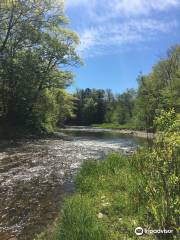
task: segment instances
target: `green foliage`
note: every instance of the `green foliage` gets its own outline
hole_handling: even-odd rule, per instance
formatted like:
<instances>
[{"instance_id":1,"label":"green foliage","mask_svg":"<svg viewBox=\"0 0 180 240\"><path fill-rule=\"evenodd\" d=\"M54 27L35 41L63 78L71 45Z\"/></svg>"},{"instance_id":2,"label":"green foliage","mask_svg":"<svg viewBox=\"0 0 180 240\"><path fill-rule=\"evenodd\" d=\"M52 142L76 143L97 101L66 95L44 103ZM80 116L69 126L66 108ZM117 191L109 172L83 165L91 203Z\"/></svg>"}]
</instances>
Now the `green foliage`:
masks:
<instances>
[{"instance_id":1,"label":"green foliage","mask_svg":"<svg viewBox=\"0 0 180 240\"><path fill-rule=\"evenodd\" d=\"M112 116L112 122L123 125L124 124L128 123L132 119L134 106L136 94L135 90L131 89L129 89L124 93L117 96L116 105L113 111Z\"/></svg>"},{"instance_id":2,"label":"green foliage","mask_svg":"<svg viewBox=\"0 0 180 240\"><path fill-rule=\"evenodd\" d=\"M44 90L38 100L39 100L34 107L32 113L32 117L29 119L32 119L32 125L36 124L35 127L36 129L41 130L46 130L49 132L53 132L54 129L58 120L57 118L58 114L58 105L56 101L53 93L47 89L45 90Z\"/></svg>"},{"instance_id":3,"label":"green foliage","mask_svg":"<svg viewBox=\"0 0 180 240\"><path fill-rule=\"evenodd\" d=\"M167 132L177 131L177 133L180 129L180 124L179 120L180 118L179 114L176 114L174 110L175 109L173 109L168 112L167 112L163 110L161 111L161 115L157 118L155 119L154 123L156 127L156 128L158 131Z\"/></svg>"},{"instance_id":4,"label":"green foliage","mask_svg":"<svg viewBox=\"0 0 180 240\"><path fill-rule=\"evenodd\" d=\"M40 0L32 1L27 1L23 0L0 8L0 97L0 115L3 120L11 125L31 128L30 127L49 129L52 130L57 122L55 114L59 114L56 104L64 104L57 101L57 92L61 89L66 88L72 81L73 77L72 73L63 69L64 66L71 65L79 65L81 61L75 51L76 46L79 42L78 36L66 27L67 21L64 15L63 5L55 1L50 0L44 1ZM66 95L66 106L61 108L61 113L64 109L64 117L60 116L59 122L63 121L66 117L66 109L69 115L67 104L70 102L70 109L72 105L70 100L69 102ZM51 124L54 120L55 124ZM48 109L49 113L45 110ZM38 113L38 108L40 112Z\"/></svg>"},{"instance_id":5,"label":"green foliage","mask_svg":"<svg viewBox=\"0 0 180 240\"><path fill-rule=\"evenodd\" d=\"M101 123L104 121L106 109L106 99L105 95L106 95L105 91L100 89L101 90L91 89L88 88L84 90L77 90L74 96L76 98L75 105L76 103L76 108L74 112L75 113L75 117L66 122L75 125L89 125L93 123Z\"/></svg>"},{"instance_id":6,"label":"green foliage","mask_svg":"<svg viewBox=\"0 0 180 240\"><path fill-rule=\"evenodd\" d=\"M67 119L71 118L71 119L75 118L75 114L74 113L75 108L74 101L77 99L72 95L63 90L59 90L57 95L56 98L56 99L58 103L58 110L59 108L58 117L58 126L63 126Z\"/></svg>"},{"instance_id":7,"label":"green foliage","mask_svg":"<svg viewBox=\"0 0 180 240\"><path fill-rule=\"evenodd\" d=\"M135 166L135 170L141 169L141 172L140 172L143 184L139 184L139 195L141 199L143 194L143 198L146 203L147 215L147 223L153 228L166 229L170 229L174 230L174 238L170 235L168 239L177 239L176 233L178 230L178 214L180 205L179 198L180 191L179 187L180 183L179 180L180 158L180 137L179 133L180 125L180 116L174 112L174 109L168 112L162 111L162 115L155 120L156 127L158 130L155 142L152 149L145 151L144 150L135 155L133 161L133 165ZM164 239L162 235L157 235L157 238Z\"/></svg>"},{"instance_id":8,"label":"green foliage","mask_svg":"<svg viewBox=\"0 0 180 240\"><path fill-rule=\"evenodd\" d=\"M131 120L133 113L134 104L135 98L135 91L131 89L124 93L116 96L108 88L106 91L99 89L100 90L92 89L87 89L83 90L79 90L74 94L77 99L76 104L77 110L76 108L75 112L76 117L68 123L79 125L101 124L105 122L109 123L120 124L122 125L125 124Z\"/></svg>"},{"instance_id":9,"label":"green foliage","mask_svg":"<svg viewBox=\"0 0 180 240\"><path fill-rule=\"evenodd\" d=\"M136 124L141 126L147 129L153 129L153 122L156 117L160 114L161 110L167 111L173 108L177 114L180 112L180 94L179 96L180 88L180 45L174 47L169 50L167 58L158 62L154 67L152 71L149 75L145 76L140 76L138 80L139 81L139 85L135 107L134 112L134 120Z\"/></svg>"},{"instance_id":10,"label":"green foliage","mask_svg":"<svg viewBox=\"0 0 180 240\"><path fill-rule=\"evenodd\" d=\"M51 90L45 89L41 94L34 108L33 107L32 115L30 119L32 122L28 121L28 125L31 126L31 124L37 129L40 131L46 130L48 132L53 132L57 127L58 126L63 126L64 122L65 122L67 117L71 117L75 116L73 115L74 103L73 105L74 98L70 93L69 95L66 91L59 89L55 89Z\"/></svg>"}]
</instances>

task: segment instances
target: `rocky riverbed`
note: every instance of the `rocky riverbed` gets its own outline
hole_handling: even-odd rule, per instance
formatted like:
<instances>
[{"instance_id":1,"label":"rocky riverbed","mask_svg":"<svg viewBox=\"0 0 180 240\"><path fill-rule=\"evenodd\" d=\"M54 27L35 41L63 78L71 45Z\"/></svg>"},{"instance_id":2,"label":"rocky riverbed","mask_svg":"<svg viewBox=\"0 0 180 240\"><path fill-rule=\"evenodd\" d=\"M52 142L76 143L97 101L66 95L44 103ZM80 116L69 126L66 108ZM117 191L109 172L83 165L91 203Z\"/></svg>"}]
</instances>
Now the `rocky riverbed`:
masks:
<instances>
[{"instance_id":1,"label":"rocky riverbed","mask_svg":"<svg viewBox=\"0 0 180 240\"><path fill-rule=\"evenodd\" d=\"M74 187L73 182L73 178L75 173L83 161L89 159L101 159L110 152L121 152L125 154L130 153L135 150L137 146L141 144L138 140L131 137L95 135L82 133L73 135L65 140L57 139L30 140L14 142L1 142L0 145L0 240L32 240L36 234L40 232L57 217L58 210L61 206L62 200L65 195L73 192Z\"/></svg>"}]
</instances>

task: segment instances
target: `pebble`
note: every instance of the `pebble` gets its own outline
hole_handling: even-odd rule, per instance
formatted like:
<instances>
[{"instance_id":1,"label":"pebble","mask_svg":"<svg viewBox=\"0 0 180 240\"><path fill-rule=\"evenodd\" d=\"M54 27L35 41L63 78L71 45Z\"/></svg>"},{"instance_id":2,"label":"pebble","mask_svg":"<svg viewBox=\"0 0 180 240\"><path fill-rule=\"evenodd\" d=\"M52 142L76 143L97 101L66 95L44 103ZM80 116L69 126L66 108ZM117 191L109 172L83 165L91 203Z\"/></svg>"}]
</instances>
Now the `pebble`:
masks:
<instances>
[{"instance_id":1,"label":"pebble","mask_svg":"<svg viewBox=\"0 0 180 240\"><path fill-rule=\"evenodd\" d=\"M101 219L104 217L104 213L103 215L100 211L100 214L99 212L97 216L100 220Z\"/></svg>"}]
</instances>

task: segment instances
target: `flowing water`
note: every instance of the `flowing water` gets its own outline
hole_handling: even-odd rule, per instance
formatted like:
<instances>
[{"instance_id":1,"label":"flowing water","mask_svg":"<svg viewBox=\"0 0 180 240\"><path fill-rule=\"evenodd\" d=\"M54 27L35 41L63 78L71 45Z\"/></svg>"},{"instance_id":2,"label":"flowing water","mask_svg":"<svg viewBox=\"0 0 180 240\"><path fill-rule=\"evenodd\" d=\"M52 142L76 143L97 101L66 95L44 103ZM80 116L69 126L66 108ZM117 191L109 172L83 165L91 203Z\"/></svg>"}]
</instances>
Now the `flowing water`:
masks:
<instances>
[{"instance_id":1,"label":"flowing water","mask_svg":"<svg viewBox=\"0 0 180 240\"><path fill-rule=\"evenodd\" d=\"M121 152L125 154L131 153L139 146L143 144L144 140L108 131L104 131L88 129L78 129L74 128L64 130L70 136L65 140L52 138L40 140L30 140L15 142L1 142L0 145L0 240L32 240L36 234L40 232L51 223L56 218L64 196L73 192L74 189L73 178L76 171L84 160L96 159L100 159L111 152Z\"/></svg>"}]
</instances>

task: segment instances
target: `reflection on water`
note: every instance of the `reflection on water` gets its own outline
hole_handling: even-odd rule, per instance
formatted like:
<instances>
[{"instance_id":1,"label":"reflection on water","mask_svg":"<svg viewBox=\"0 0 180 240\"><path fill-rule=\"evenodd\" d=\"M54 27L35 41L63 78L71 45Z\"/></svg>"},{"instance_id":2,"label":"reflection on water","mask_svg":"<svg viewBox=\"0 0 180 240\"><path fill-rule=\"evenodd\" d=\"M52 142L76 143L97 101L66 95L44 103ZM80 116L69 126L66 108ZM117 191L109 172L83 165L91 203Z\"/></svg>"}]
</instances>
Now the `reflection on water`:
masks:
<instances>
[{"instance_id":1,"label":"reflection on water","mask_svg":"<svg viewBox=\"0 0 180 240\"><path fill-rule=\"evenodd\" d=\"M0 146L0 240L12 239L25 240L32 240L36 233L40 232L57 217L57 213L63 198L65 194L72 192L74 187L72 179L74 174L79 167L83 160L95 158L98 159L102 158L109 153L113 151L127 153L132 152L139 145L143 145L143 140L116 133L107 132L75 131L70 130L68 134L72 139L67 141L54 139L50 139L38 140L14 143L1 143Z\"/></svg>"},{"instance_id":2,"label":"reflection on water","mask_svg":"<svg viewBox=\"0 0 180 240\"><path fill-rule=\"evenodd\" d=\"M70 136L75 137L81 139L81 138L84 139L87 137L88 140L93 139L101 141L105 141L108 142L112 140L116 141L121 144L124 143L128 143L132 145L135 144L141 144L139 145L145 144L145 140L141 138L136 137L129 135L124 134L117 131L113 131L109 129L103 129L87 128L83 128L79 129L76 127L77 128L73 128L61 129L61 133L62 132L69 135Z\"/></svg>"}]
</instances>

